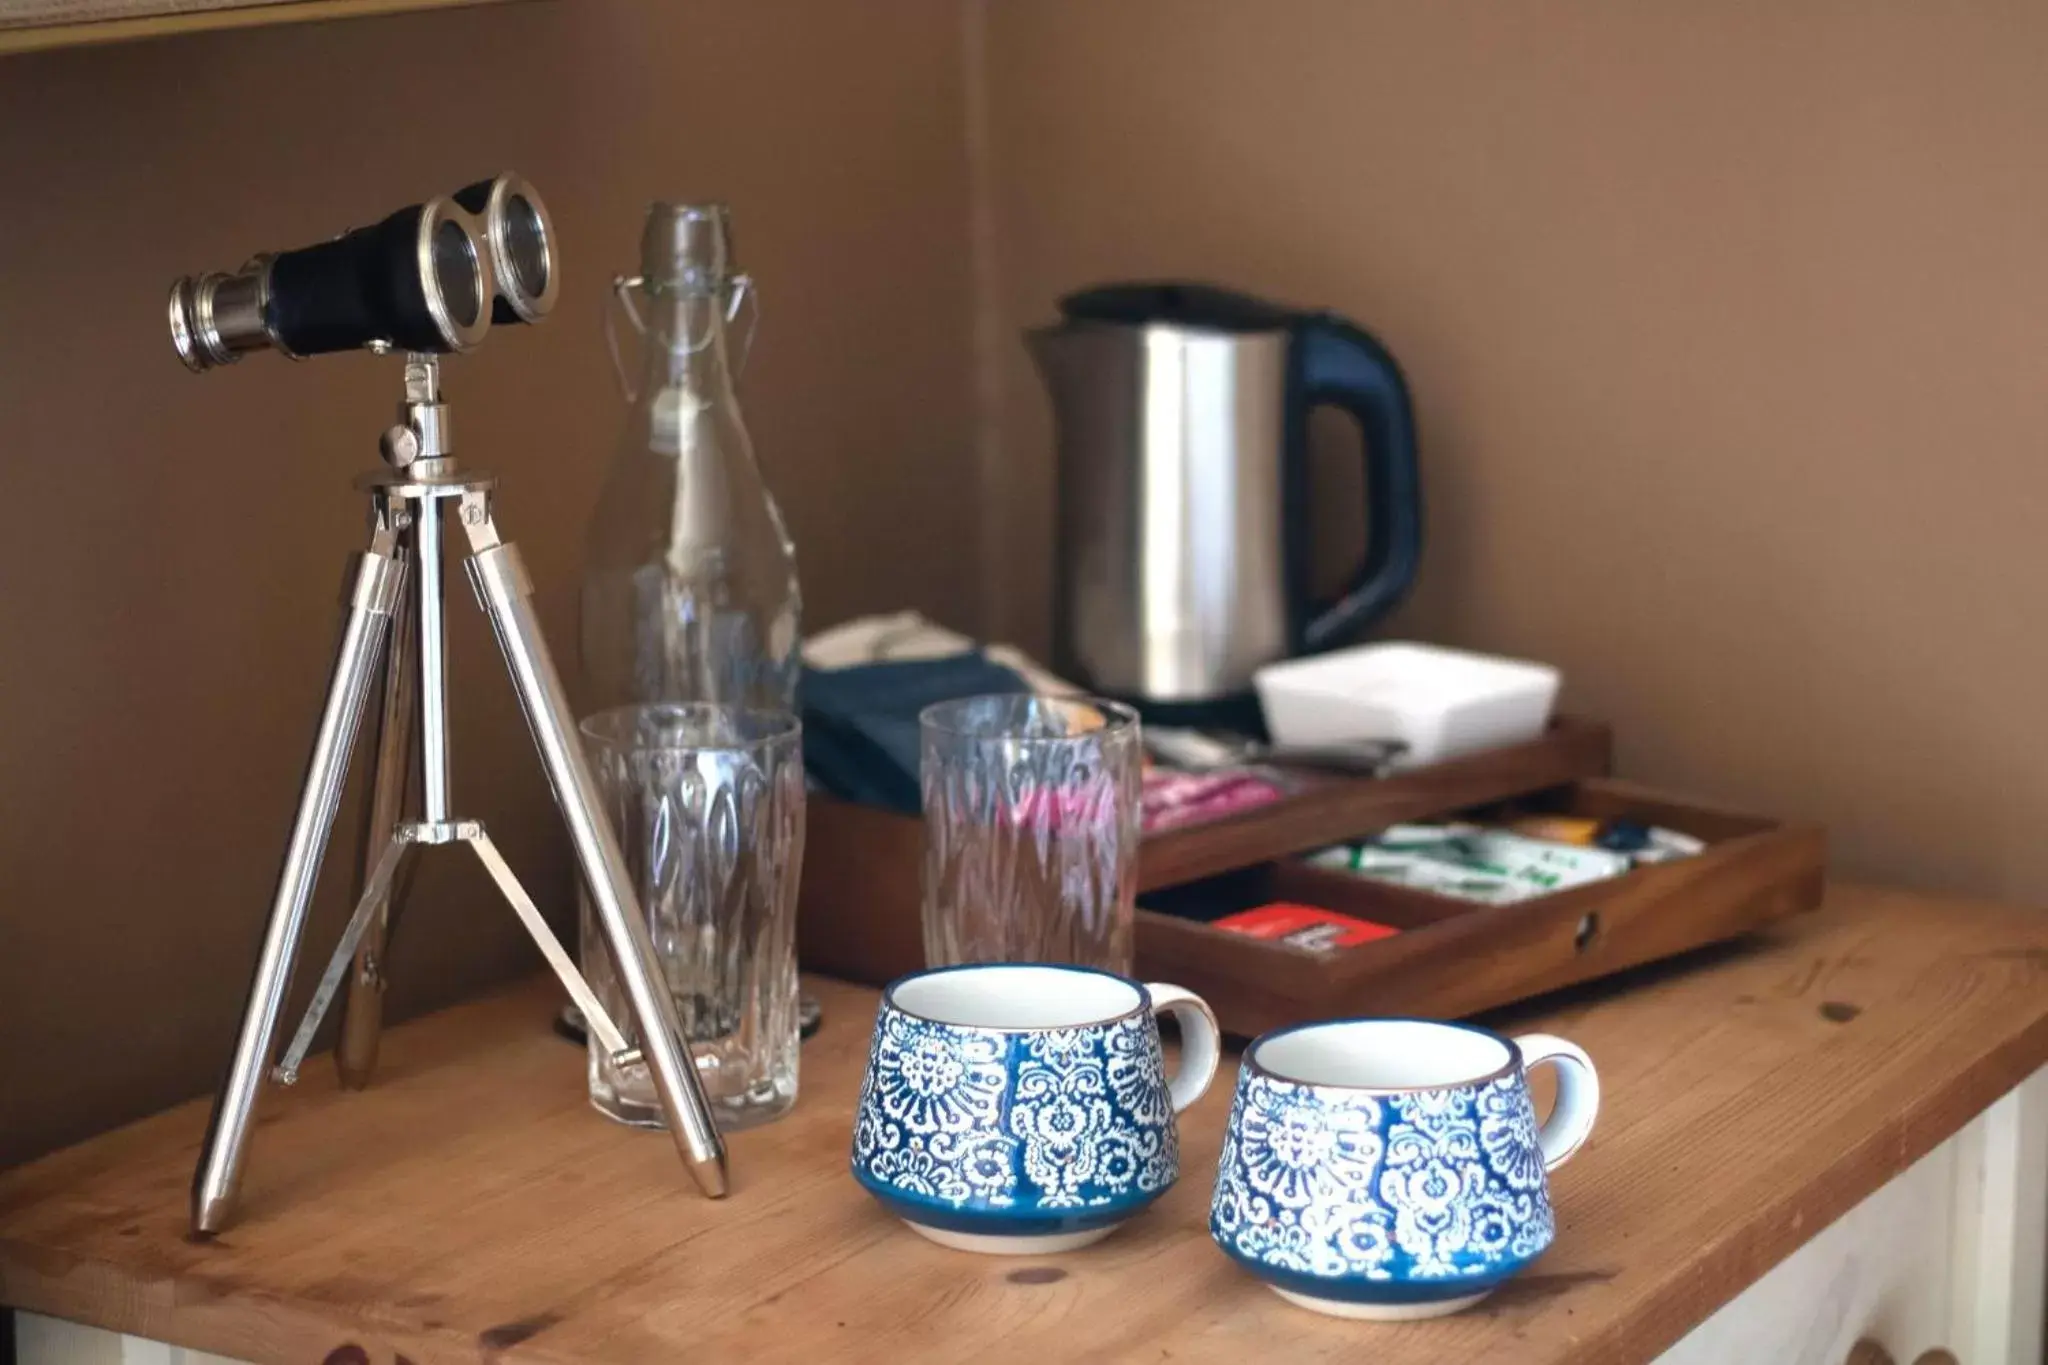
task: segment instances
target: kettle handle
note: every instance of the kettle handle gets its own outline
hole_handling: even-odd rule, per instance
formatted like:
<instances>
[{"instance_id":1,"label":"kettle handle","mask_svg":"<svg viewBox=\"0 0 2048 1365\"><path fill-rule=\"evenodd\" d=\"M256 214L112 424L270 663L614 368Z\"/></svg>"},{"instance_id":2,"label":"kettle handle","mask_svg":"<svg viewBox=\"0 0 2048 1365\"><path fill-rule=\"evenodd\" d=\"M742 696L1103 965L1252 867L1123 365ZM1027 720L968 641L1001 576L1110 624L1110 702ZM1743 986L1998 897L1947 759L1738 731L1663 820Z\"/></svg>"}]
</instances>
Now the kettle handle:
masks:
<instances>
[{"instance_id":1,"label":"kettle handle","mask_svg":"<svg viewBox=\"0 0 2048 1365\"><path fill-rule=\"evenodd\" d=\"M1372 336L1345 320L1329 314L1309 314L1294 323L1298 399L1290 416L1289 476L1300 514L1289 519L1297 527L1307 525L1307 416L1313 407L1329 405L1348 411L1363 431L1367 500L1366 554L1343 592L1331 603L1308 601L1308 548L1304 538L1289 548L1300 648L1312 654L1350 642L1390 611L1407 594L1418 569L1424 528L1414 420L1407 386L1394 359Z\"/></svg>"}]
</instances>

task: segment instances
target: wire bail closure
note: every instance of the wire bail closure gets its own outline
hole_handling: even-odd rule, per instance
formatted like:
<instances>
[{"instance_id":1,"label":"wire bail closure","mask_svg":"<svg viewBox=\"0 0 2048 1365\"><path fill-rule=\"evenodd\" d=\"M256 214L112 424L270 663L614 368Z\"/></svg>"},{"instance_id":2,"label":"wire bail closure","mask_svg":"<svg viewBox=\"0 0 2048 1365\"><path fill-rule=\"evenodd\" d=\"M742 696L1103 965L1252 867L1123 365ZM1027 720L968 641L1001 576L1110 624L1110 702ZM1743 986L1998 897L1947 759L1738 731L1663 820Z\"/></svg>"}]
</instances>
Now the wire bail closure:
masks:
<instances>
[{"instance_id":1,"label":"wire bail closure","mask_svg":"<svg viewBox=\"0 0 2048 1365\"><path fill-rule=\"evenodd\" d=\"M749 324L732 365L735 383L744 372L759 325L761 309L756 286L750 274L740 273L729 277L722 289L729 297L723 310L724 322L729 326L735 322L742 307L751 304ZM647 325L632 300L633 290L652 292L660 286L650 286L644 275L614 275L611 282L613 296L637 335L645 338ZM629 404L638 401L639 395L623 362L611 307L605 307L603 314L603 327L608 353L623 396ZM682 338L684 352L693 356L711 346L712 338L707 334L700 342Z\"/></svg>"}]
</instances>

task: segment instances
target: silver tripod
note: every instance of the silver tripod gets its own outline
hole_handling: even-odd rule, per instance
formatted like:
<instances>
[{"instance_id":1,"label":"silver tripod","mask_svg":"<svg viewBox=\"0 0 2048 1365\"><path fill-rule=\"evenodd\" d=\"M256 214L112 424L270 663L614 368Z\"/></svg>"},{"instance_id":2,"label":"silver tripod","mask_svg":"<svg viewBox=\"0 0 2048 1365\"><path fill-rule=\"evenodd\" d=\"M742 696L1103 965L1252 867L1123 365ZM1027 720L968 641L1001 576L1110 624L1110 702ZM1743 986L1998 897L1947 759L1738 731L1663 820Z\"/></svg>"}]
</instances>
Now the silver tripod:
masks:
<instances>
[{"instance_id":1,"label":"silver tripod","mask_svg":"<svg viewBox=\"0 0 2048 1365\"><path fill-rule=\"evenodd\" d=\"M600 810L596 789L531 602L531 585L515 546L501 542L490 511L494 478L456 469L436 356L408 355L402 420L381 442L388 468L357 481L373 503L370 544L356 565L342 637L236 1046L215 1105L194 1183L192 1217L196 1232L217 1233L231 1218L259 1090L295 965L298 947L388 626L372 811L384 837L345 932L273 1076L290 1084L368 931L379 946L393 880L415 845L465 843L474 851L615 1061L647 1063L670 1131L694 1182L711 1198L727 1192L725 1154L658 965L616 837ZM641 1041L632 1049L549 928L480 822L451 814L444 620L443 540L450 512L469 542L468 570L480 604L489 617L572 841ZM421 818L401 818L415 671ZM382 973L374 953L365 953L364 970Z\"/></svg>"}]
</instances>

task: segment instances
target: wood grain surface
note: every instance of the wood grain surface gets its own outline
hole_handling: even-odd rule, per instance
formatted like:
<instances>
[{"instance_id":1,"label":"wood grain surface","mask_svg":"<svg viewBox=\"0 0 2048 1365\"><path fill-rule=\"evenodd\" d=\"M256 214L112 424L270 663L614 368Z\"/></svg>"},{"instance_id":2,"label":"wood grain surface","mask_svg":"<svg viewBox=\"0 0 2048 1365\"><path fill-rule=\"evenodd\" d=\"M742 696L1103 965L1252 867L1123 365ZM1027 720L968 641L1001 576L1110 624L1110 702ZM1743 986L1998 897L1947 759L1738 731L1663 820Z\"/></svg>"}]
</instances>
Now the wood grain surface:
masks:
<instances>
[{"instance_id":1,"label":"wood grain surface","mask_svg":"<svg viewBox=\"0 0 2048 1365\"><path fill-rule=\"evenodd\" d=\"M721 1204L693 1196L664 1139L607 1124L584 1104L582 1054L549 1032L554 993L538 982L392 1031L378 1085L344 1094L321 1065L293 1092L265 1096L239 1223L212 1243L187 1240L185 1194L205 1111L191 1104L0 1176L0 1302L253 1361L372 1363L499 1360L536 1362L1316 1360L1601 1365L1644 1361L2048 1059L2048 919L2036 912L1844 888L1819 912L1781 922L1760 939L1582 989L1500 1023L1558 1032L1586 1046L1601 1068L1606 1105L1591 1143L1553 1178L1560 1237L1537 1267L1475 1311L1427 1324L1340 1323L1289 1307L1224 1259L1205 1236L1206 1207L1228 1099L1228 1073L1183 1120L1184 1177L1159 1204L1103 1244L1068 1255L1004 1260L950 1252L914 1236L882 1213L846 1175L847 1146L874 994L819 980L827 1024L803 1054L802 1099L787 1120L732 1139L736 1192Z\"/></svg>"}]
</instances>

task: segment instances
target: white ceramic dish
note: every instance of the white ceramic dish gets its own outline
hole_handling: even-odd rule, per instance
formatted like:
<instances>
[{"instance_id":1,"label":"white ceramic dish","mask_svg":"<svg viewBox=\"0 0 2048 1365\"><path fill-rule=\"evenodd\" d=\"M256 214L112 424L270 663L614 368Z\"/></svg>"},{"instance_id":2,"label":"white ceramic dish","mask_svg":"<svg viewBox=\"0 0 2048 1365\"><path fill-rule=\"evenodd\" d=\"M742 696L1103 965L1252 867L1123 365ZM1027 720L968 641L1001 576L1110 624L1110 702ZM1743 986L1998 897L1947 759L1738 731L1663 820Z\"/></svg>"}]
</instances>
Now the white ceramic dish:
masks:
<instances>
[{"instance_id":1,"label":"white ceramic dish","mask_svg":"<svg viewBox=\"0 0 2048 1365\"><path fill-rule=\"evenodd\" d=\"M1547 727L1560 682L1559 671L1547 665L1408 642L1384 642L1269 665L1257 671L1254 681L1273 742L1286 745L1324 745L1371 739L1398 739L1409 747L1396 766L1410 768L1535 738Z\"/></svg>"}]
</instances>

